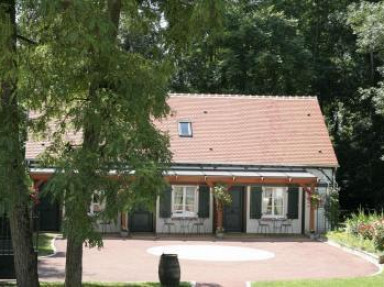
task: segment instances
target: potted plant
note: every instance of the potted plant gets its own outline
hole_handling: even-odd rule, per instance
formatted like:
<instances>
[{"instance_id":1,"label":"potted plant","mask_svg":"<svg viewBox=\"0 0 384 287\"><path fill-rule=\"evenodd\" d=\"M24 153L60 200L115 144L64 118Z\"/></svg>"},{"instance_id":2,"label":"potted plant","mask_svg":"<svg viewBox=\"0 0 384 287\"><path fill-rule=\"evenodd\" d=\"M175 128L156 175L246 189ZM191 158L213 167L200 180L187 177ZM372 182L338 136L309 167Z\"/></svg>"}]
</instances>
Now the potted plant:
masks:
<instances>
[{"instance_id":1,"label":"potted plant","mask_svg":"<svg viewBox=\"0 0 384 287\"><path fill-rule=\"evenodd\" d=\"M319 193L315 192L313 192L310 196L310 203L312 208L318 208L319 205L321 201L321 197Z\"/></svg>"},{"instance_id":2,"label":"potted plant","mask_svg":"<svg viewBox=\"0 0 384 287\"><path fill-rule=\"evenodd\" d=\"M213 196L215 200L217 218L217 222L216 235L218 238L222 238L224 230L223 225L223 209L225 205L227 205L231 204L232 200L232 198L229 192L228 187L226 184L219 183L214 186L213 191Z\"/></svg>"},{"instance_id":3,"label":"potted plant","mask_svg":"<svg viewBox=\"0 0 384 287\"><path fill-rule=\"evenodd\" d=\"M317 239L318 237L318 236L315 231L316 230L310 230L309 235L310 239L313 240Z\"/></svg>"}]
</instances>

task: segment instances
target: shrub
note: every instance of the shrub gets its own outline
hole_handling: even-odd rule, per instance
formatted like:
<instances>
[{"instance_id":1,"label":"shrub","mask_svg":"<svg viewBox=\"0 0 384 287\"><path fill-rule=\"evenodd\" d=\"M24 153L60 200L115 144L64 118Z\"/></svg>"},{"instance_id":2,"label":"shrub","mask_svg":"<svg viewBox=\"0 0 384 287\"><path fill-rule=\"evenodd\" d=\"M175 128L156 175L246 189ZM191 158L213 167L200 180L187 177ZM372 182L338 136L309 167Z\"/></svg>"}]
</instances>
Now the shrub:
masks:
<instances>
[{"instance_id":1,"label":"shrub","mask_svg":"<svg viewBox=\"0 0 384 287\"><path fill-rule=\"evenodd\" d=\"M352 214L352 216L345 221L346 229L346 231L347 233L358 234L360 225L367 222L366 216L360 211L356 214Z\"/></svg>"},{"instance_id":2,"label":"shrub","mask_svg":"<svg viewBox=\"0 0 384 287\"><path fill-rule=\"evenodd\" d=\"M372 240L374 236L375 230L374 225L369 223L360 223L358 226L358 233L365 239L367 239Z\"/></svg>"},{"instance_id":3,"label":"shrub","mask_svg":"<svg viewBox=\"0 0 384 287\"><path fill-rule=\"evenodd\" d=\"M335 187L331 187L333 188L329 188L329 191L327 196L326 199L324 207L325 209L325 215L331 226L331 230L335 230L339 225L340 210L339 207L339 189Z\"/></svg>"},{"instance_id":4,"label":"shrub","mask_svg":"<svg viewBox=\"0 0 384 287\"><path fill-rule=\"evenodd\" d=\"M381 219L376 221L372 224L373 226L374 231L373 234L373 241L376 249L380 251L384 251L384 218Z\"/></svg>"}]
</instances>

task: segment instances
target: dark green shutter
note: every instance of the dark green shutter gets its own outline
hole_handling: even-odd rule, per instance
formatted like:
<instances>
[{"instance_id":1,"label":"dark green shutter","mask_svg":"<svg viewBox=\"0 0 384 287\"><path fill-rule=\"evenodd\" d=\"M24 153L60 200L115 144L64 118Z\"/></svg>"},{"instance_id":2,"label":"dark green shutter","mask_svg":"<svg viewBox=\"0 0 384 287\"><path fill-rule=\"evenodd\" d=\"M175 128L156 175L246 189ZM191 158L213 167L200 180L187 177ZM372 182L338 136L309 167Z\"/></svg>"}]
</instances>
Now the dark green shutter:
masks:
<instances>
[{"instance_id":1,"label":"dark green shutter","mask_svg":"<svg viewBox=\"0 0 384 287\"><path fill-rule=\"evenodd\" d=\"M288 210L287 215L288 219L298 219L299 209L299 188L297 187L289 187L288 190Z\"/></svg>"},{"instance_id":2,"label":"dark green shutter","mask_svg":"<svg viewBox=\"0 0 384 287\"><path fill-rule=\"evenodd\" d=\"M262 216L262 187L260 186L253 186L251 187L250 202L250 218L253 219L260 219Z\"/></svg>"},{"instance_id":3,"label":"dark green shutter","mask_svg":"<svg viewBox=\"0 0 384 287\"><path fill-rule=\"evenodd\" d=\"M160 217L163 218L167 218L171 217L171 210L172 192L172 188L170 187L166 189L160 197Z\"/></svg>"},{"instance_id":4,"label":"dark green shutter","mask_svg":"<svg viewBox=\"0 0 384 287\"><path fill-rule=\"evenodd\" d=\"M198 217L201 218L209 218L210 204L210 190L209 186L199 186L199 192L198 199L199 197L198 208Z\"/></svg>"}]
</instances>

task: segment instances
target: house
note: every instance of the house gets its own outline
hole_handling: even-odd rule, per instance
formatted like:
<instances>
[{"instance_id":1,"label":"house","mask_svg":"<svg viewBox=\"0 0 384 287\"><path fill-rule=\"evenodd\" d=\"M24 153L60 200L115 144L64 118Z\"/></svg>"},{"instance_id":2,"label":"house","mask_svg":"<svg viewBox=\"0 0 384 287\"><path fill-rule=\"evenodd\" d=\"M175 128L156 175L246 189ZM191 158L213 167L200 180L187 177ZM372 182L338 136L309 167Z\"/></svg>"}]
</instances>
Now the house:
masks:
<instances>
[{"instance_id":1,"label":"house","mask_svg":"<svg viewBox=\"0 0 384 287\"><path fill-rule=\"evenodd\" d=\"M224 208L223 215L224 227L227 232L258 233L275 233L286 232L299 234L314 230L321 231L327 228L323 205L312 206L309 196L316 191L324 200L330 186L335 185L335 172L338 164L320 108L317 97L259 96L200 94L170 94L168 102L172 112L166 119L155 123L160 129L169 133L171 150L173 154L173 165L164 175L171 186L156 203L155 212L138 208L129 214L122 213L116 224L100 227L103 231L112 232L127 230L134 232L183 233L191 232L208 233L214 232L217 222L212 189L219 183L225 183L229 188L233 203ZM53 171L32 166L31 175L36 182L47 180ZM27 147L27 159L32 160L45 148L38 142L28 142ZM96 200L91 209L102 208Z\"/></svg>"}]
</instances>

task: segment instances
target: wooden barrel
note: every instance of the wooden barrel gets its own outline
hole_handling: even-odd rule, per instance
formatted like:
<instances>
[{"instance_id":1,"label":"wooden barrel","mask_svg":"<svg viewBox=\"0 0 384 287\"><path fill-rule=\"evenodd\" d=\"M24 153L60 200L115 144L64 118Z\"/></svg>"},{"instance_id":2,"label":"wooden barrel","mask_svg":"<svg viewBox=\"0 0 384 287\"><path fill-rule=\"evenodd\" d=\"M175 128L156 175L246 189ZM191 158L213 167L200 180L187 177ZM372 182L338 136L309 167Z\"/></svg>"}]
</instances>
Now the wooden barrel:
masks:
<instances>
[{"instance_id":1,"label":"wooden barrel","mask_svg":"<svg viewBox=\"0 0 384 287\"><path fill-rule=\"evenodd\" d=\"M160 258L159 266L159 270L158 270L160 282L162 287L178 287L180 284L180 267L178 259L177 254L162 254Z\"/></svg>"}]
</instances>

